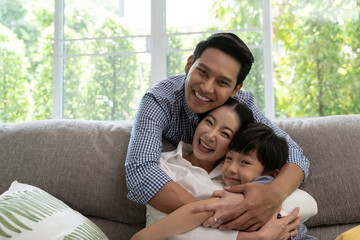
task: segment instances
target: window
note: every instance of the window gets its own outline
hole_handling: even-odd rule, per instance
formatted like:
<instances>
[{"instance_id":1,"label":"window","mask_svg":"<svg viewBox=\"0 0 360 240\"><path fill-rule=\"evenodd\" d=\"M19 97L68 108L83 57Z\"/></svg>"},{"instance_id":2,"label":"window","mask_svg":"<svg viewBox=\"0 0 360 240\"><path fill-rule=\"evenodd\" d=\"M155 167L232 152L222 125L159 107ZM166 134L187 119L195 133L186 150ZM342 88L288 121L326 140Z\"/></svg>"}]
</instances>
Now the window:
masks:
<instances>
[{"instance_id":1,"label":"window","mask_svg":"<svg viewBox=\"0 0 360 240\"><path fill-rule=\"evenodd\" d=\"M309 1L295 0L289 1L277 0L272 0L274 52L274 86L276 102L276 117L301 117L320 116L340 114L360 114L360 81L359 77L360 65L360 23L359 19L360 9L360 2L353 0Z\"/></svg>"},{"instance_id":2,"label":"window","mask_svg":"<svg viewBox=\"0 0 360 240\"><path fill-rule=\"evenodd\" d=\"M230 31L239 35L250 48L255 57L255 63L244 84L244 88L253 92L259 107L270 117L301 117L360 113L360 95L359 66L360 42L359 3L355 0L308 1L292 0L275 0L271 1L257 0L238 1L232 0L211 1L207 0L150 0L105 0L100 2L95 0L32 0L0 0L0 122L9 122L55 118L111 120L133 119L140 98L147 89L168 75L182 74L186 60L199 40L219 31Z\"/></svg>"}]
</instances>

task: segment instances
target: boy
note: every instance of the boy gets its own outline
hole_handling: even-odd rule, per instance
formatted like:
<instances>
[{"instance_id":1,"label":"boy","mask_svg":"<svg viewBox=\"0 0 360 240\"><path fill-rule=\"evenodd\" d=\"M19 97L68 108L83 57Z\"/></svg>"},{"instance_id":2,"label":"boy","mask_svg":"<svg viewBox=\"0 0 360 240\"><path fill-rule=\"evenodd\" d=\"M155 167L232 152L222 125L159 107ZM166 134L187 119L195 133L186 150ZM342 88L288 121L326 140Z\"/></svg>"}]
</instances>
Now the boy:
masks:
<instances>
[{"instance_id":1,"label":"boy","mask_svg":"<svg viewBox=\"0 0 360 240\"><path fill-rule=\"evenodd\" d=\"M288 154L288 147L285 139L277 136L271 128L259 123L250 123L239 130L233 138L225 158L222 168L222 177L226 186L232 186L251 182L265 184L271 182L277 175L281 167L285 164ZM191 213L193 207L203 203L212 204L218 202L220 198L213 198L204 201L200 201L183 206L169 215L139 232L133 238L133 240L150 239L159 239L178 234L188 231L197 227L206 219L214 213L211 212L205 213ZM296 236L296 230L291 229L294 225L290 226L286 231L271 235L266 224L258 232L239 232L236 239L286 239L295 237L294 239L316 239L305 235L306 229L305 225L300 225L297 231L298 235ZM304 204L303 208L300 205L300 209L306 209L305 204L308 208L312 205L315 211L303 212L300 215L304 216L304 221L316 213L316 203L310 196L302 198L306 201L297 201ZM291 198L288 198L283 204L280 216L287 216L292 210ZM216 239L221 237L210 233L214 236L204 236L205 230L197 236L192 235L192 239ZM225 232L221 239L234 239L234 235L230 233L228 236ZM214 219L216 223L216 217L219 213L215 212ZM290 197L297 195L294 192ZM231 204L234 200L227 201ZM176 236L170 239L177 239ZM233 209L230 206L229 210Z\"/></svg>"}]
</instances>

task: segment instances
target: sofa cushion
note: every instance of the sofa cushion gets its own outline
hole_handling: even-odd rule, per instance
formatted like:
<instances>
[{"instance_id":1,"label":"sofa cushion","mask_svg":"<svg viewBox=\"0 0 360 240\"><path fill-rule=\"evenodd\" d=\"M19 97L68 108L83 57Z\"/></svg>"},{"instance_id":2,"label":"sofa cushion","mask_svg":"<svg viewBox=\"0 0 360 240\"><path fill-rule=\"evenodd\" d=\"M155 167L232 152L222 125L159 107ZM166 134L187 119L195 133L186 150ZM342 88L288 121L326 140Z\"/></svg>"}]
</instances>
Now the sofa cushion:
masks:
<instances>
[{"instance_id":1,"label":"sofa cushion","mask_svg":"<svg viewBox=\"0 0 360 240\"><path fill-rule=\"evenodd\" d=\"M8 190L0 196L0 235L1 239L6 238L22 240L35 239L60 240L61 239L100 239L104 240L108 239L104 233L92 222L78 212L73 210L61 201L42 190L36 187L14 181Z\"/></svg>"},{"instance_id":2,"label":"sofa cushion","mask_svg":"<svg viewBox=\"0 0 360 240\"><path fill-rule=\"evenodd\" d=\"M0 124L0 192L4 192L14 180L30 184L39 187L64 202L72 208L87 216L110 220L137 226L145 226L145 207L129 201L126 196L127 191L125 180L124 162L126 157L132 122L124 121L114 122L75 120L42 120L29 122Z\"/></svg>"},{"instance_id":3,"label":"sofa cushion","mask_svg":"<svg viewBox=\"0 0 360 240\"><path fill-rule=\"evenodd\" d=\"M306 225L309 227L314 226L343 224L360 222L360 163L360 115L347 115L343 116L334 116L284 120L276 120L275 123L289 134L302 148L310 163L310 175L306 182L302 184L301 188L313 196L317 202L318 206L318 214L307 221Z\"/></svg>"}]
</instances>

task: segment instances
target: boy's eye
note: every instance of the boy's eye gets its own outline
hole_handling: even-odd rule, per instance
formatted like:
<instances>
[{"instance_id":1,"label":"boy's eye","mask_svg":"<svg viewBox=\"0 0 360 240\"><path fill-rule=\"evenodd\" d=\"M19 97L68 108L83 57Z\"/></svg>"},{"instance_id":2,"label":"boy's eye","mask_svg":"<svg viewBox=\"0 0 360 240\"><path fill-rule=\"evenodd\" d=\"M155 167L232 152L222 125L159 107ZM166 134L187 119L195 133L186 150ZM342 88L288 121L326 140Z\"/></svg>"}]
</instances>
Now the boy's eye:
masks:
<instances>
[{"instance_id":1,"label":"boy's eye","mask_svg":"<svg viewBox=\"0 0 360 240\"><path fill-rule=\"evenodd\" d=\"M212 121L208 119L205 119L205 122L210 125L212 125Z\"/></svg>"},{"instance_id":2,"label":"boy's eye","mask_svg":"<svg viewBox=\"0 0 360 240\"><path fill-rule=\"evenodd\" d=\"M245 161L240 162L243 164L251 164L249 162L244 160Z\"/></svg>"},{"instance_id":3,"label":"boy's eye","mask_svg":"<svg viewBox=\"0 0 360 240\"><path fill-rule=\"evenodd\" d=\"M232 157L228 156L226 156L225 160L232 161Z\"/></svg>"}]
</instances>

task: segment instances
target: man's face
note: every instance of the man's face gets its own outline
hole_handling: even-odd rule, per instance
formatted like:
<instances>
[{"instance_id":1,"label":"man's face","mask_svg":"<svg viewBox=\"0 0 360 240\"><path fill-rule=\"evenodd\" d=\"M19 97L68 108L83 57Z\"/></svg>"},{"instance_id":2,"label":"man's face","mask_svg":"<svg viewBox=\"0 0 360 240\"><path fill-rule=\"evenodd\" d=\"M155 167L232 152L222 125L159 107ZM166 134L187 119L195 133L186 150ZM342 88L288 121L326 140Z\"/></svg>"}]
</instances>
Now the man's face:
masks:
<instances>
[{"instance_id":1,"label":"man's face","mask_svg":"<svg viewBox=\"0 0 360 240\"><path fill-rule=\"evenodd\" d=\"M194 113L203 113L211 110L225 103L228 98L235 96L242 86L242 84L236 86L237 76L240 70L240 64L236 59L216 48L207 48L202 54L200 58L198 58L192 65L192 60L190 57L184 71L187 73L187 77L185 81L185 92L187 104Z\"/></svg>"}]
</instances>

